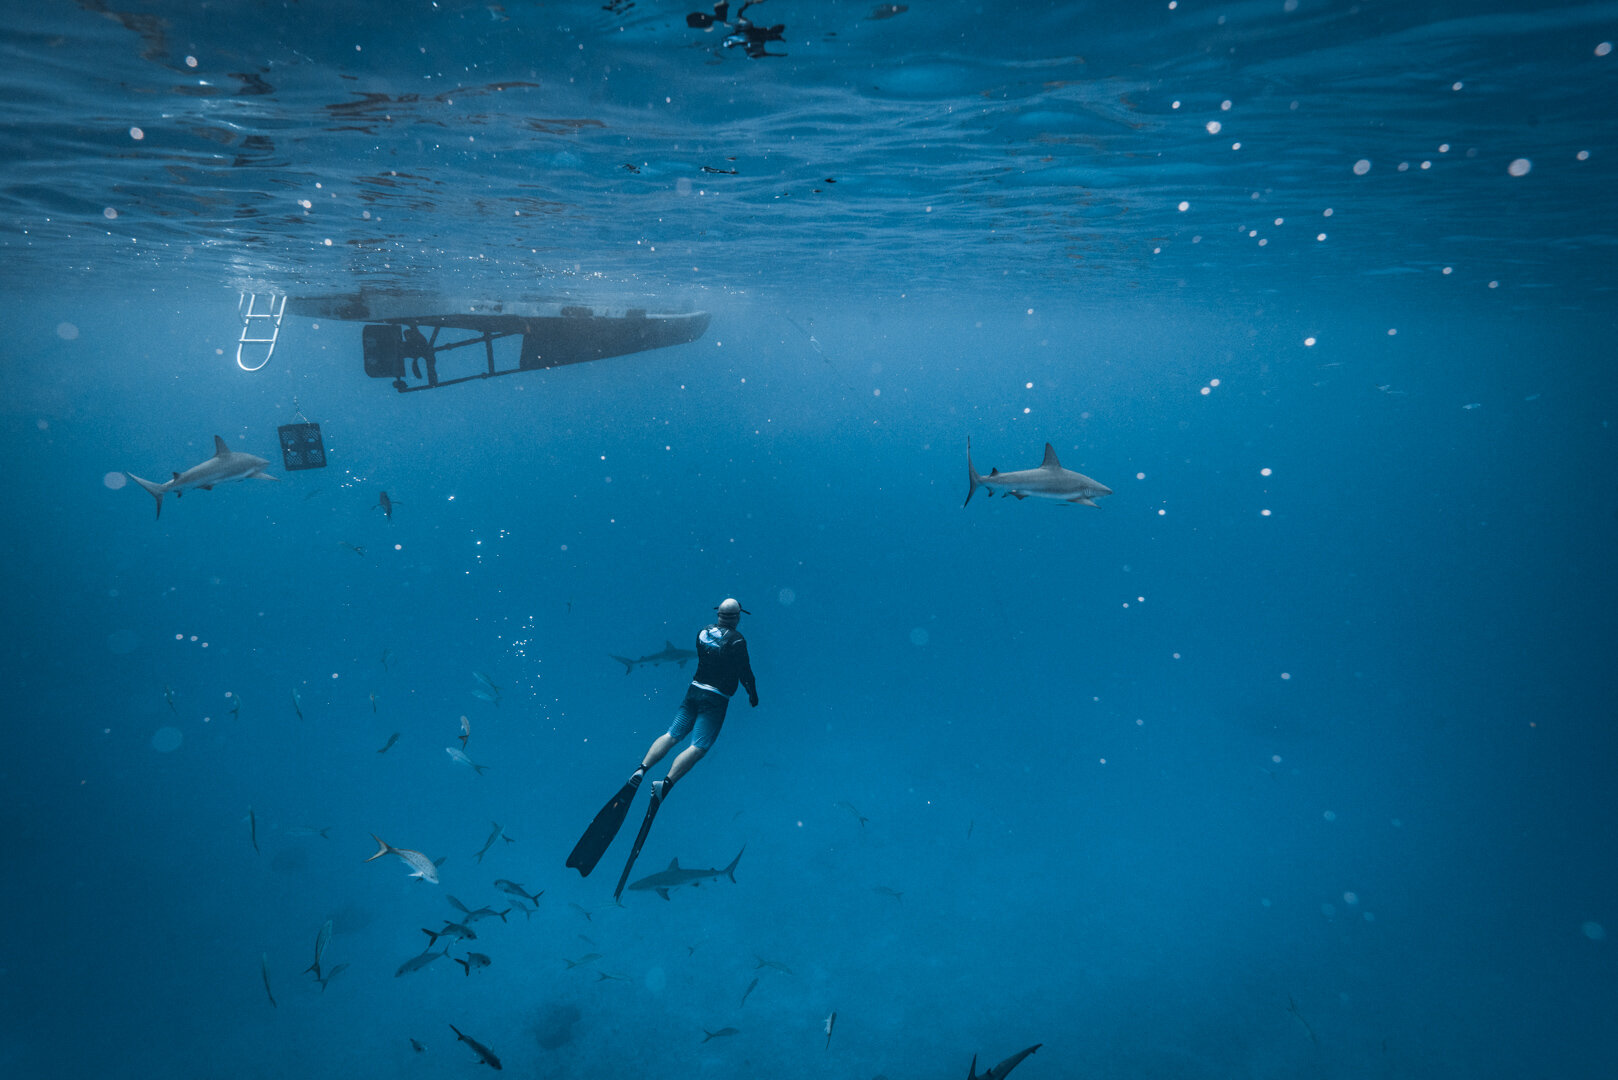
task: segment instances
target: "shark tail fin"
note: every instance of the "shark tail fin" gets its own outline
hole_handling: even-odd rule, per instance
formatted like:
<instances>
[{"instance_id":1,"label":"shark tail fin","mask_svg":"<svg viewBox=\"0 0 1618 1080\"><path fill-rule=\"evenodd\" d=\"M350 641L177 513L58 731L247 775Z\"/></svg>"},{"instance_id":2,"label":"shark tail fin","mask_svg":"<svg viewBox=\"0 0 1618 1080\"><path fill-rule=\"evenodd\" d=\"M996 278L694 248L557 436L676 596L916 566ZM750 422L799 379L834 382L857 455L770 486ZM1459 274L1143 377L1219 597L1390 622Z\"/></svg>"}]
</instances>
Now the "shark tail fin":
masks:
<instances>
[{"instance_id":1,"label":"shark tail fin","mask_svg":"<svg viewBox=\"0 0 1618 1080\"><path fill-rule=\"evenodd\" d=\"M963 503L963 507L969 503L978 486L982 485L982 479L973 466L970 454L970 437L967 441L968 456L969 488L968 495Z\"/></svg>"},{"instance_id":2,"label":"shark tail fin","mask_svg":"<svg viewBox=\"0 0 1618 1080\"><path fill-rule=\"evenodd\" d=\"M609 654L610 658L625 665L626 669L626 676L632 672L634 664L630 659L620 656Z\"/></svg>"},{"instance_id":3,"label":"shark tail fin","mask_svg":"<svg viewBox=\"0 0 1618 1080\"><path fill-rule=\"evenodd\" d=\"M979 1080L975 1071L976 1059L976 1055L974 1054L969 1070L968 1080Z\"/></svg>"},{"instance_id":4,"label":"shark tail fin","mask_svg":"<svg viewBox=\"0 0 1618 1080\"><path fill-rule=\"evenodd\" d=\"M745 851L745 843L737 855L725 869L725 873L731 882L735 884L734 872L742 855Z\"/></svg>"},{"instance_id":5,"label":"shark tail fin","mask_svg":"<svg viewBox=\"0 0 1618 1080\"><path fill-rule=\"evenodd\" d=\"M391 849L389 845L379 837L374 834L371 834L373 838L379 845L379 850L364 862L372 861L389 853Z\"/></svg>"},{"instance_id":6,"label":"shark tail fin","mask_svg":"<svg viewBox=\"0 0 1618 1080\"><path fill-rule=\"evenodd\" d=\"M160 518L162 501L165 490L164 486L143 479L131 473L125 473L128 477L143 488L155 498L157 507L156 518Z\"/></svg>"}]
</instances>

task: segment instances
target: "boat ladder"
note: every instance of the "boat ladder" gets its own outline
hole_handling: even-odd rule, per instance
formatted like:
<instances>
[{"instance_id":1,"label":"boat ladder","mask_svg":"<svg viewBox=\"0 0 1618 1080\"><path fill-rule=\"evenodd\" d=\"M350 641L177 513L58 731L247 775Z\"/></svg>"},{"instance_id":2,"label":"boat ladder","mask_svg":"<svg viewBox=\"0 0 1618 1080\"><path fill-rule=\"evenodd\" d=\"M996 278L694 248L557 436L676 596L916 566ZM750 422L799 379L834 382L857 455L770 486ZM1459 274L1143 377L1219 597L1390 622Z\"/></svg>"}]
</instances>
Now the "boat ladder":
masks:
<instances>
[{"instance_id":1,"label":"boat ladder","mask_svg":"<svg viewBox=\"0 0 1618 1080\"><path fill-rule=\"evenodd\" d=\"M257 301L259 293L240 293L239 312L243 326L238 342L236 362L243 371L254 372L261 370L269 361L274 352L288 296L266 293L266 302L261 308ZM255 365L244 361L244 349L249 358L258 359ZM260 354L259 346L265 347Z\"/></svg>"}]
</instances>

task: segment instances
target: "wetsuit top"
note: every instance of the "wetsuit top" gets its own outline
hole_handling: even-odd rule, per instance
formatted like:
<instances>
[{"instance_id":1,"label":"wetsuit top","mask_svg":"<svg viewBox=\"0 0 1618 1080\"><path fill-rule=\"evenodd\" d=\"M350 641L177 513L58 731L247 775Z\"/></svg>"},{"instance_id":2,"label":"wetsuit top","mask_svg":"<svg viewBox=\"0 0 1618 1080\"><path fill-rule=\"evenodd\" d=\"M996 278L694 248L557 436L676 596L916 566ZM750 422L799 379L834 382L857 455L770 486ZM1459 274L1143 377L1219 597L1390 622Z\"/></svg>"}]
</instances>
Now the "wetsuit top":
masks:
<instances>
[{"instance_id":1,"label":"wetsuit top","mask_svg":"<svg viewBox=\"0 0 1618 1080\"><path fill-rule=\"evenodd\" d=\"M734 694L739 682L746 687L750 695L756 692L745 639L738 630L714 624L704 628L696 637L697 668L693 678L693 684L713 690L727 697Z\"/></svg>"}]
</instances>

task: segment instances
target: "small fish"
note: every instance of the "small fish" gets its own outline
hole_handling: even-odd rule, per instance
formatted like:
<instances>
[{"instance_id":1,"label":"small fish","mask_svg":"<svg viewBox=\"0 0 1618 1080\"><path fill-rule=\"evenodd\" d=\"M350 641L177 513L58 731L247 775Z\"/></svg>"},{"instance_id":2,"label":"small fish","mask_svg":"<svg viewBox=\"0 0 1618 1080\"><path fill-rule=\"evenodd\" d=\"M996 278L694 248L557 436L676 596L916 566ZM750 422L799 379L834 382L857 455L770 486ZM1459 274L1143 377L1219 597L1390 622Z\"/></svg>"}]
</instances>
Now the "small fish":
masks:
<instances>
[{"instance_id":1,"label":"small fish","mask_svg":"<svg viewBox=\"0 0 1618 1080\"><path fill-rule=\"evenodd\" d=\"M497 707L499 706L499 699L497 695L482 687L478 687L471 691L472 695L480 699L488 702Z\"/></svg>"},{"instance_id":2,"label":"small fish","mask_svg":"<svg viewBox=\"0 0 1618 1080\"><path fill-rule=\"evenodd\" d=\"M435 884L439 883L436 865L422 853L416 850L395 848L375 835L371 834L379 845L379 851L364 861L368 862L389 854L397 856L412 869L411 877L425 880Z\"/></svg>"},{"instance_id":3,"label":"small fish","mask_svg":"<svg viewBox=\"0 0 1618 1080\"><path fill-rule=\"evenodd\" d=\"M570 969L581 966L602 958L602 954L596 953L589 953L576 960L570 960L564 957L564 961L568 969Z\"/></svg>"},{"instance_id":4,"label":"small fish","mask_svg":"<svg viewBox=\"0 0 1618 1080\"><path fill-rule=\"evenodd\" d=\"M628 981L626 976L604 972L598 972L598 981Z\"/></svg>"},{"instance_id":5,"label":"small fish","mask_svg":"<svg viewBox=\"0 0 1618 1080\"><path fill-rule=\"evenodd\" d=\"M454 747L446 747L446 752L455 763L465 765L471 768L480 775L486 770L487 766L476 764L461 749Z\"/></svg>"},{"instance_id":6,"label":"small fish","mask_svg":"<svg viewBox=\"0 0 1618 1080\"><path fill-rule=\"evenodd\" d=\"M365 557L365 547L352 544L345 541L339 541L340 545L354 552L361 557Z\"/></svg>"},{"instance_id":7,"label":"small fish","mask_svg":"<svg viewBox=\"0 0 1618 1080\"><path fill-rule=\"evenodd\" d=\"M385 671L389 671L389 664L393 654L392 648L384 648L381 654L380 661Z\"/></svg>"},{"instance_id":8,"label":"small fish","mask_svg":"<svg viewBox=\"0 0 1618 1080\"><path fill-rule=\"evenodd\" d=\"M705 1036L702 1042L705 1043L714 1038L733 1036L739 1033L739 1029L732 1027L726 1027L714 1032L710 1032L703 1028Z\"/></svg>"},{"instance_id":9,"label":"small fish","mask_svg":"<svg viewBox=\"0 0 1618 1080\"><path fill-rule=\"evenodd\" d=\"M177 710L174 699L174 692L171 687L165 685L163 694L164 698L171 710L177 715Z\"/></svg>"},{"instance_id":10,"label":"small fish","mask_svg":"<svg viewBox=\"0 0 1618 1080\"><path fill-rule=\"evenodd\" d=\"M395 977L399 977L417 971L439 958L448 954L449 949L447 945L444 951L438 952L426 951L406 961L396 970Z\"/></svg>"},{"instance_id":11,"label":"small fish","mask_svg":"<svg viewBox=\"0 0 1618 1080\"><path fill-rule=\"evenodd\" d=\"M569 906L580 913L588 921L593 921L590 912L575 902L570 902Z\"/></svg>"},{"instance_id":12,"label":"small fish","mask_svg":"<svg viewBox=\"0 0 1618 1080\"><path fill-rule=\"evenodd\" d=\"M470 972L473 968L486 968L492 963L491 958L484 954L470 951L466 959L452 958L465 969L465 974L469 976Z\"/></svg>"},{"instance_id":13,"label":"small fish","mask_svg":"<svg viewBox=\"0 0 1618 1080\"><path fill-rule=\"evenodd\" d=\"M347 962L336 964L329 972L326 972L319 980L323 993L331 980L350 966Z\"/></svg>"},{"instance_id":14,"label":"small fish","mask_svg":"<svg viewBox=\"0 0 1618 1080\"><path fill-rule=\"evenodd\" d=\"M486 1064L497 1070L501 1070L502 1066L500 1060L491 1050L474 1039L461 1033L452 1023L451 1028L456 1034L458 1040L467 1043L472 1050L476 1053L481 1063Z\"/></svg>"},{"instance_id":15,"label":"small fish","mask_svg":"<svg viewBox=\"0 0 1618 1080\"><path fill-rule=\"evenodd\" d=\"M301 696L296 688L292 688L291 697L295 712L299 720L304 719L301 709Z\"/></svg>"},{"instance_id":16,"label":"small fish","mask_svg":"<svg viewBox=\"0 0 1618 1080\"><path fill-rule=\"evenodd\" d=\"M510 895L522 898L537 904L539 897L543 895L544 890L534 894L530 894L519 884L506 879L496 879L494 884L497 889Z\"/></svg>"},{"instance_id":17,"label":"small fish","mask_svg":"<svg viewBox=\"0 0 1618 1080\"><path fill-rule=\"evenodd\" d=\"M754 977L742 995L740 1004L744 1005L748 997L757 986L759 982L759 977Z\"/></svg>"},{"instance_id":18,"label":"small fish","mask_svg":"<svg viewBox=\"0 0 1618 1080\"><path fill-rule=\"evenodd\" d=\"M499 917L504 924L511 908L501 911L496 911L486 906L473 911L467 912L463 921L468 925L490 917Z\"/></svg>"},{"instance_id":19,"label":"small fish","mask_svg":"<svg viewBox=\"0 0 1618 1080\"><path fill-rule=\"evenodd\" d=\"M315 947L314 961L310 967L305 969L305 973L313 972L317 981L321 980L321 963L333 931L333 924L332 920L327 920L318 932Z\"/></svg>"},{"instance_id":20,"label":"small fish","mask_svg":"<svg viewBox=\"0 0 1618 1080\"><path fill-rule=\"evenodd\" d=\"M372 690L368 695L374 715L377 711L377 694Z\"/></svg>"},{"instance_id":21,"label":"small fish","mask_svg":"<svg viewBox=\"0 0 1618 1080\"><path fill-rule=\"evenodd\" d=\"M422 927L422 932L429 936L429 948L434 947L439 937L450 937L462 940L473 940L477 938L477 934L471 927L464 924L446 921L442 930L435 932Z\"/></svg>"},{"instance_id":22,"label":"small fish","mask_svg":"<svg viewBox=\"0 0 1618 1080\"><path fill-rule=\"evenodd\" d=\"M755 970L767 968L775 969L789 975L794 975L794 972L788 967L780 962L755 956L757 962Z\"/></svg>"},{"instance_id":23,"label":"small fish","mask_svg":"<svg viewBox=\"0 0 1618 1080\"><path fill-rule=\"evenodd\" d=\"M386 518L391 520L392 513L395 502L391 499L385 490L380 493L377 507L383 511Z\"/></svg>"},{"instance_id":24,"label":"small fish","mask_svg":"<svg viewBox=\"0 0 1618 1080\"><path fill-rule=\"evenodd\" d=\"M415 1053L421 1053L425 1051L425 1046L415 1038L411 1037L409 1041Z\"/></svg>"},{"instance_id":25,"label":"small fish","mask_svg":"<svg viewBox=\"0 0 1618 1080\"><path fill-rule=\"evenodd\" d=\"M263 983L267 996L272 1007L279 1008L271 990L267 959L267 954L261 954L261 974Z\"/></svg>"},{"instance_id":26,"label":"small fish","mask_svg":"<svg viewBox=\"0 0 1618 1080\"><path fill-rule=\"evenodd\" d=\"M903 893L886 886L879 885L873 887L873 891L886 896L891 896L898 902L902 903L902 897Z\"/></svg>"},{"instance_id":27,"label":"small fish","mask_svg":"<svg viewBox=\"0 0 1618 1080\"><path fill-rule=\"evenodd\" d=\"M324 489L314 488L304 496L305 502L317 496Z\"/></svg>"},{"instance_id":28,"label":"small fish","mask_svg":"<svg viewBox=\"0 0 1618 1080\"><path fill-rule=\"evenodd\" d=\"M390 735L384 746L376 751L377 754L384 754L393 746L394 746L400 737L400 732L395 732Z\"/></svg>"},{"instance_id":29,"label":"small fish","mask_svg":"<svg viewBox=\"0 0 1618 1080\"><path fill-rule=\"evenodd\" d=\"M241 698L239 694L231 692L232 704L230 711L231 716L235 719L239 718L239 714L241 706Z\"/></svg>"},{"instance_id":30,"label":"small fish","mask_svg":"<svg viewBox=\"0 0 1618 1080\"><path fill-rule=\"evenodd\" d=\"M461 715L460 722L461 734L458 736L461 742L464 751L470 736L470 727L469 718L465 715Z\"/></svg>"},{"instance_id":31,"label":"small fish","mask_svg":"<svg viewBox=\"0 0 1618 1080\"><path fill-rule=\"evenodd\" d=\"M828 1016L824 1025L824 1032L826 1036L826 1048L828 1050L834 1028L837 1013L833 1010Z\"/></svg>"},{"instance_id":32,"label":"small fish","mask_svg":"<svg viewBox=\"0 0 1618 1080\"><path fill-rule=\"evenodd\" d=\"M497 839L501 838L503 832L503 828L498 822L492 822L493 829L482 849L476 853L475 857L480 863L484 855L492 846ZM510 838L506 838L507 842L511 842Z\"/></svg>"},{"instance_id":33,"label":"small fish","mask_svg":"<svg viewBox=\"0 0 1618 1080\"><path fill-rule=\"evenodd\" d=\"M250 837L255 853L259 853L260 849L256 837L256 814L250 805L248 816L250 827Z\"/></svg>"},{"instance_id":34,"label":"small fish","mask_svg":"<svg viewBox=\"0 0 1618 1080\"><path fill-rule=\"evenodd\" d=\"M846 801L841 801L835 804L836 808L844 809L851 813L857 820L862 830L866 825L869 819L863 815L850 803Z\"/></svg>"},{"instance_id":35,"label":"small fish","mask_svg":"<svg viewBox=\"0 0 1618 1080\"><path fill-rule=\"evenodd\" d=\"M1288 1001L1288 1010L1298 1021L1303 1027L1310 1037L1312 1042L1318 1044L1318 1039L1312 1028L1298 1010L1294 999L1289 996Z\"/></svg>"},{"instance_id":36,"label":"small fish","mask_svg":"<svg viewBox=\"0 0 1618 1080\"><path fill-rule=\"evenodd\" d=\"M287 835L298 838L318 837L330 840L329 833L332 827L315 828L301 825L289 827L286 831Z\"/></svg>"},{"instance_id":37,"label":"small fish","mask_svg":"<svg viewBox=\"0 0 1618 1080\"><path fill-rule=\"evenodd\" d=\"M970 820L966 834L966 838L970 839L975 826L975 819Z\"/></svg>"},{"instance_id":38,"label":"small fish","mask_svg":"<svg viewBox=\"0 0 1618 1080\"><path fill-rule=\"evenodd\" d=\"M472 673L475 679L481 683L494 695L498 695L502 692L500 687L495 684L489 676L480 671L474 670Z\"/></svg>"}]
</instances>

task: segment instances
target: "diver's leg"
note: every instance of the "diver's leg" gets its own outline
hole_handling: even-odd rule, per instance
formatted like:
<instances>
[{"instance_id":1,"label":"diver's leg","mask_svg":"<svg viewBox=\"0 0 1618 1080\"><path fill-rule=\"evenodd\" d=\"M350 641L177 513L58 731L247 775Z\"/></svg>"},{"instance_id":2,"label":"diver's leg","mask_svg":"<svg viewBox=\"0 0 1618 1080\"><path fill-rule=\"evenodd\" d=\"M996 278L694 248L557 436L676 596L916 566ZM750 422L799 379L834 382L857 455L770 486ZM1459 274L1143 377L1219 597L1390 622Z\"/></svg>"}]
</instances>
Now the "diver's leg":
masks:
<instances>
[{"instance_id":1,"label":"diver's leg","mask_svg":"<svg viewBox=\"0 0 1618 1080\"><path fill-rule=\"evenodd\" d=\"M671 766L664 786L672 785L689 772L693 766L705 756L706 750L700 747L693 745L683 750L675 759Z\"/></svg>"}]
</instances>

